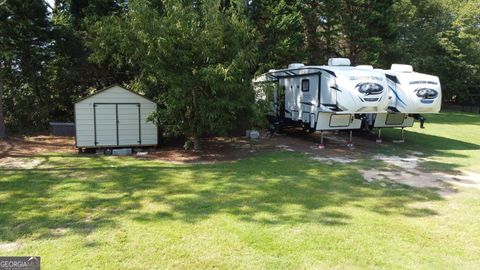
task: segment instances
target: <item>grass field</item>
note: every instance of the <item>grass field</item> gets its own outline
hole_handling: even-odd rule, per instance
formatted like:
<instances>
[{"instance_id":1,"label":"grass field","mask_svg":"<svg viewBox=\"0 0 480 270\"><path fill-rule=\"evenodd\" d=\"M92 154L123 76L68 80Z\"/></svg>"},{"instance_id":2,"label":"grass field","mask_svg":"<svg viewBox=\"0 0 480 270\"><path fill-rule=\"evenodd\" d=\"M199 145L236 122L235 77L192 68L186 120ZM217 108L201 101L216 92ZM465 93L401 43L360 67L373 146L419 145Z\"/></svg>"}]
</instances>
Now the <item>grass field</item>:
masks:
<instances>
[{"instance_id":1,"label":"grass field","mask_svg":"<svg viewBox=\"0 0 480 270\"><path fill-rule=\"evenodd\" d=\"M360 170L371 166L386 167L381 162L373 161L368 156L356 163L327 165L300 153L276 152L232 163L180 165L156 161L145 161L132 158L98 157L50 154L34 157L43 161L33 169L0 168L0 246L15 246L14 250L0 249L0 255L38 255L42 257L42 269L203 269L208 268L231 269L350 269L376 268L391 269L479 269L480 262L480 190L464 188L448 197L442 197L433 189L417 188L385 182L365 183ZM422 152L431 160L422 165L425 170L480 172L480 115L451 112L429 117L427 129L412 128L407 133L407 143L373 150L385 154L403 155L413 150ZM399 130L384 130L386 139L398 136Z\"/></svg>"}]
</instances>

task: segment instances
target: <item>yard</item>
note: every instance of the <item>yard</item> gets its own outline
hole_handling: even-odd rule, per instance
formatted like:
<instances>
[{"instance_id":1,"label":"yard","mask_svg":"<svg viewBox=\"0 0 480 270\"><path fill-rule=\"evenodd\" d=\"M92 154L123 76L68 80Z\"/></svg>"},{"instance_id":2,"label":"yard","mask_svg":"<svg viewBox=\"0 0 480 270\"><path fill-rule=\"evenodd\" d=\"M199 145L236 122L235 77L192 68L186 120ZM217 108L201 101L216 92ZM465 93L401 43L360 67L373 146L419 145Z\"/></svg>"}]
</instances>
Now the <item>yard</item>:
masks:
<instances>
[{"instance_id":1,"label":"yard","mask_svg":"<svg viewBox=\"0 0 480 270\"><path fill-rule=\"evenodd\" d=\"M333 144L325 150L311 149L300 151L284 146L265 151L254 150L252 155L234 161L201 163L175 163L153 159L80 155L66 151L54 151L0 156L0 255L41 255L42 269L202 269L206 268L237 269L349 269L370 268L403 269L479 269L480 263L480 115L451 112L428 116L427 129L412 128L406 133L406 144L375 144L375 137L357 138L358 146L352 150ZM384 140L389 142L399 136L399 130L383 130Z\"/></svg>"}]
</instances>

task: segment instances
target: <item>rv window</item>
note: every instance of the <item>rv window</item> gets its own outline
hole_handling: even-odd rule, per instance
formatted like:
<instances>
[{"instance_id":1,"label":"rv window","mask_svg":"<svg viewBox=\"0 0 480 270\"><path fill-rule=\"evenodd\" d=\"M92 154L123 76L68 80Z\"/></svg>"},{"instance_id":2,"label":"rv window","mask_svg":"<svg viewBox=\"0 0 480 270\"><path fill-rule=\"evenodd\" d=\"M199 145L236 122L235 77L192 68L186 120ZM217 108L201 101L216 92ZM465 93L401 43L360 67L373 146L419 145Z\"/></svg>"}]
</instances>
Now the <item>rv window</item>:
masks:
<instances>
[{"instance_id":1,"label":"rv window","mask_svg":"<svg viewBox=\"0 0 480 270\"><path fill-rule=\"evenodd\" d=\"M310 83L308 79L303 79L302 82L302 91L306 92L310 91L309 90Z\"/></svg>"}]
</instances>

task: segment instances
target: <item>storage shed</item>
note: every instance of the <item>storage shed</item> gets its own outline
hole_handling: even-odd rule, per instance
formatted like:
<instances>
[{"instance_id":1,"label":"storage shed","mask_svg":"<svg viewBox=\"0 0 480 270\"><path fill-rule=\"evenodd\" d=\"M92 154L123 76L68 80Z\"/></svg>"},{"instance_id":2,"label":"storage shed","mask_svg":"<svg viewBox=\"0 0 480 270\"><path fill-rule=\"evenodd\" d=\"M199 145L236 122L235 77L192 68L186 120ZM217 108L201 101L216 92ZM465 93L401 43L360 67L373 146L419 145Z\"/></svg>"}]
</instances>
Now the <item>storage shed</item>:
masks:
<instances>
[{"instance_id":1,"label":"storage shed","mask_svg":"<svg viewBox=\"0 0 480 270\"><path fill-rule=\"evenodd\" d=\"M77 148L104 148L125 147L152 146L157 145L158 138L157 133L157 126L151 122L147 121L148 116L155 111L157 107L156 103L132 91L119 86L120 85L113 85L82 99L75 103L75 112L76 144Z\"/></svg>"}]
</instances>

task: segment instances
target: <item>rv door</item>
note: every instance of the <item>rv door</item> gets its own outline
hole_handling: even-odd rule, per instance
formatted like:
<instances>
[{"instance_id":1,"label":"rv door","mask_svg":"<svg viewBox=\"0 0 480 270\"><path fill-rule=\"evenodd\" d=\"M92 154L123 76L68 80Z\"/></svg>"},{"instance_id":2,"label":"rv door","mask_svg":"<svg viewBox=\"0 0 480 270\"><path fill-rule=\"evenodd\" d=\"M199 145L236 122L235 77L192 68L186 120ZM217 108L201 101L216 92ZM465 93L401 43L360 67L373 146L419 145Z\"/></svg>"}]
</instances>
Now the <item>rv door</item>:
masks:
<instances>
[{"instance_id":1,"label":"rv door","mask_svg":"<svg viewBox=\"0 0 480 270\"><path fill-rule=\"evenodd\" d=\"M285 86L280 84L277 85L276 98L277 116L284 118L285 116Z\"/></svg>"},{"instance_id":2,"label":"rv door","mask_svg":"<svg viewBox=\"0 0 480 270\"><path fill-rule=\"evenodd\" d=\"M285 107L284 112L285 118L292 119L292 116L294 108L294 86L292 81L288 78L280 80L284 83L282 83L285 90Z\"/></svg>"}]
</instances>

